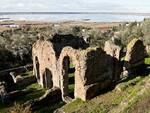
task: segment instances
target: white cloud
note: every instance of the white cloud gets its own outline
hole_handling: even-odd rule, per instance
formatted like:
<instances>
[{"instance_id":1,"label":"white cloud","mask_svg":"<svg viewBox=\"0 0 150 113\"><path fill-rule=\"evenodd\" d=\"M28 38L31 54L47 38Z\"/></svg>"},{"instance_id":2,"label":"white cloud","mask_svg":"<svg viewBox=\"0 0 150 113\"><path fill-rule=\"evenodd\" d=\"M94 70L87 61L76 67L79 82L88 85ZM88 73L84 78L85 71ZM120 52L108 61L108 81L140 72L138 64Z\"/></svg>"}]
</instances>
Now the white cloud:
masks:
<instances>
[{"instance_id":1,"label":"white cloud","mask_svg":"<svg viewBox=\"0 0 150 113\"><path fill-rule=\"evenodd\" d=\"M0 3L0 11L104 11L112 11L119 12L117 11L126 12L128 11L133 12L135 11L140 12L150 12L150 4L149 0L110 0L112 1L108 0L1 0Z\"/></svg>"},{"instance_id":2,"label":"white cloud","mask_svg":"<svg viewBox=\"0 0 150 113\"><path fill-rule=\"evenodd\" d=\"M19 7L24 7L26 5L23 3L17 3L16 6Z\"/></svg>"}]
</instances>

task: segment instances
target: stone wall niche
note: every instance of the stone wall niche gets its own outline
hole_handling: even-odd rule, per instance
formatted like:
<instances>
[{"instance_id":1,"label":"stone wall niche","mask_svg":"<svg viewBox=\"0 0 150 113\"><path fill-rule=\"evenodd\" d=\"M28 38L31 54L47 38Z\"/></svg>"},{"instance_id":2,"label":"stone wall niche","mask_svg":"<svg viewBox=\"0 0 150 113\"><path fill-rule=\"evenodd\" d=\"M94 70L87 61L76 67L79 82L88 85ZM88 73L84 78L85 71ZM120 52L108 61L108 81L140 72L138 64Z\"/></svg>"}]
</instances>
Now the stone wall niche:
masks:
<instances>
[{"instance_id":1,"label":"stone wall niche","mask_svg":"<svg viewBox=\"0 0 150 113\"><path fill-rule=\"evenodd\" d=\"M34 71L38 82L40 82L40 78L39 65L39 61L37 55L34 60L35 65L34 63L35 66Z\"/></svg>"},{"instance_id":2,"label":"stone wall niche","mask_svg":"<svg viewBox=\"0 0 150 113\"><path fill-rule=\"evenodd\" d=\"M53 86L52 74L51 71L47 68L45 68L45 72L43 76L43 82L44 88L49 89L51 89Z\"/></svg>"}]
</instances>

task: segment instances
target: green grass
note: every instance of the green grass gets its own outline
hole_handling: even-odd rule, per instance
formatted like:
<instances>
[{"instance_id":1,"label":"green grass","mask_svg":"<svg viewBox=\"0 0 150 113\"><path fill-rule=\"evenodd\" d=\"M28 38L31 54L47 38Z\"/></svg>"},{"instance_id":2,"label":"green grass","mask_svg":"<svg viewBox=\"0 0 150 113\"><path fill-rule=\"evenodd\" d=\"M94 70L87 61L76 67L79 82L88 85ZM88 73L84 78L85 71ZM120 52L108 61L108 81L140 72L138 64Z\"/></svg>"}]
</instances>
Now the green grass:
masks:
<instances>
[{"instance_id":1,"label":"green grass","mask_svg":"<svg viewBox=\"0 0 150 113\"><path fill-rule=\"evenodd\" d=\"M150 65L150 56L149 58L145 58L145 64Z\"/></svg>"},{"instance_id":2,"label":"green grass","mask_svg":"<svg viewBox=\"0 0 150 113\"><path fill-rule=\"evenodd\" d=\"M69 87L69 93L75 92L74 91L74 87L75 85L74 84L70 84Z\"/></svg>"},{"instance_id":3,"label":"green grass","mask_svg":"<svg viewBox=\"0 0 150 113\"><path fill-rule=\"evenodd\" d=\"M69 104L63 107L63 109L66 113L70 113L76 109L77 108L78 108L85 103L85 102L80 99L76 99L76 100Z\"/></svg>"},{"instance_id":4,"label":"green grass","mask_svg":"<svg viewBox=\"0 0 150 113\"><path fill-rule=\"evenodd\" d=\"M65 107L60 108L67 113L107 113L110 111L113 113L125 113L129 112L130 113L134 113L134 110L131 108L134 108L137 104L141 105L142 108L146 111L148 111L149 107L148 109L149 106L148 106L144 108L145 104L142 104L140 103L142 99L150 97L150 93L143 93L142 91L144 84L145 86L146 81L150 80L150 77L148 76L146 77L136 77L136 78L123 83L121 83L113 90L99 96L89 101L85 102L78 100L78 99L71 103L64 106ZM145 92L149 91L144 89ZM139 107L135 108L138 109L138 108ZM145 113L147 112L142 112ZM126 104L123 104L124 103Z\"/></svg>"},{"instance_id":5,"label":"green grass","mask_svg":"<svg viewBox=\"0 0 150 113\"><path fill-rule=\"evenodd\" d=\"M33 76L33 71L27 71L24 73L22 73L22 76Z\"/></svg>"},{"instance_id":6,"label":"green grass","mask_svg":"<svg viewBox=\"0 0 150 113\"><path fill-rule=\"evenodd\" d=\"M26 95L22 97L18 97L15 101L16 102L12 102L8 105L5 105L0 102L0 113L8 113L8 110L16 105L15 104L15 103L22 104L27 101L30 100L38 98L43 95L45 91L41 86L36 83L34 84L33 84L27 87L26 89L32 91ZM60 107L62 107L65 103L61 101L61 102L56 103L52 104L51 104L48 106L43 107L43 108L36 111L34 112L37 113L53 113L53 111Z\"/></svg>"},{"instance_id":7,"label":"green grass","mask_svg":"<svg viewBox=\"0 0 150 113\"><path fill-rule=\"evenodd\" d=\"M127 107L125 108L123 112L125 113L129 112L132 113L133 111L133 113L138 111L139 112L140 111L142 113L147 113L147 112L150 107L150 94L147 93L150 93L150 91L147 92L144 92L142 96L141 95L137 96L135 96L135 97L132 101L128 103Z\"/></svg>"},{"instance_id":8,"label":"green grass","mask_svg":"<svg viewBox=\"0 0 150 113\"><path fill-rule=\"evenodd\" d=\"M119 84L116 89L101 95L89 101L85 102L79 99L77 99L71 103L66 105L63 108L62 106L66 103L62 102L55 103L45 107L35 112L38 113L51 113L56 109L62 107L62 108L61 109L67 113L106 113L112 110L112 112L112 113L116 113L114 111L121 110L121 113L125 113L127 112L131 113L135 111L137 108L136 106L140 105L143 107L145 103L143 102L141 105L142 100L147 100L145 99L150 98L150 93L147 94L143 93L142 96L138 96L138 91L139 93L142 88L142 86L145 82L145 81L150 79L147 75L147 77L137 77L133 79ZM36 83L25 88L30 91L32 91L26 95L22 97L18 97L15 102L22 104L28 100L38 98L43 95L45 91L41 86ZM0 113L7 113L8 109L9 109L14 106L14 102L10 103L9 105L5 105L0 102ZM69 84L69 93L74 92L74 84ZM25 76L32 76L32 71L27 71L29 72L24 73ZM150 58L145 58L145 64L150 64ZM120 103L126 102L127 100L128 105L123 105ZM69 74L69 77L74 77L74 73L70 73L72 74ZM150 108L144 108L146 109L144 113L147 113ZM74 66L70 64L72 68Z\"/></svg>"},{"instance_id":9,"label":"green grass","mask_svg":"<svg viewBox=\"0 0 150 113\"><path fill-rule=\"evenodd\" d=\"M22 98L20 100L24 101L23 102L31 99L35 99L40 97L41 96L45 93L45 91L38 83L34 83L36 84L33 84L27 87L26 89L31 91L32 92L26 95Z\"/></svg>"},{"instance_id":10,"label":"green grass","mask_svg":"<svg viewBox=\"0 0 150 113\"><path fill-rule=\"evenodd\" d=\"M35 99L38 98L43 95L45 91L43 90L41 86L36 83L34 84L33 84L27 87L26 89L31 92L29 93L24 96L19 97L14 101L16 102L11 102L7 105L5 105L1 103L0 104L0 113L4 113L8 111L10 108L14 106L14 103L17 103L22 104L27 101L31 99Z\"/></svg>"},{"instance_id":11,"label":"green grass","mask_svg":"<svg viewBox=\"0 0 150 113\"><path fill-rule=\"evenodd\" d=\"M71 68L75 67L73 63L70 63L69 67Z\"/></svg>"},{"instance_id":12,"label":"green grass","mask_svg":"<svg viewBox=\"0 0 150 113\"><path fill-rule=\"evenodd\" d=\"M74 77L74 74L76 73L69 73L69 77Z\"/></svg>"}]
</instances>

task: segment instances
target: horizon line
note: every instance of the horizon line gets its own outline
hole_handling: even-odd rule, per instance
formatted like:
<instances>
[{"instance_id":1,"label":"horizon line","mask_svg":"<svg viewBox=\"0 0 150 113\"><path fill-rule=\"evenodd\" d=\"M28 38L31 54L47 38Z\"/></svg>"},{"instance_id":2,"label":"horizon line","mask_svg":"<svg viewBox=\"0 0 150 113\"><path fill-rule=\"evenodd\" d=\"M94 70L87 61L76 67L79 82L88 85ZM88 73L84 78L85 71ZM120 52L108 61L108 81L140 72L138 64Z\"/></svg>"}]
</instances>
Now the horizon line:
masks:
<instances>
[{"instance_id":1,"label":"horizon line","mask_svg":"<svg viewBox=\"0 0 150 113\"><path fill-rule=\"evenodd\" d=\"M40 12L36 11L31 12L25 11L20 11L22 12L18 11L19 12L15 11L9 11L11 12L7 11L0 11L0 14L6 14L4 15L11 14L114 14L129 15L146 15L150 16L150 12L139 12L141 13L135 12L96 12L92 11L84 12L80 11L82 12L78 11L68 11L70 12L64 11L55 11L57 12L53 11L54 12L42 11L41 12L39 11Z\"/></svg>"}]
</instances>

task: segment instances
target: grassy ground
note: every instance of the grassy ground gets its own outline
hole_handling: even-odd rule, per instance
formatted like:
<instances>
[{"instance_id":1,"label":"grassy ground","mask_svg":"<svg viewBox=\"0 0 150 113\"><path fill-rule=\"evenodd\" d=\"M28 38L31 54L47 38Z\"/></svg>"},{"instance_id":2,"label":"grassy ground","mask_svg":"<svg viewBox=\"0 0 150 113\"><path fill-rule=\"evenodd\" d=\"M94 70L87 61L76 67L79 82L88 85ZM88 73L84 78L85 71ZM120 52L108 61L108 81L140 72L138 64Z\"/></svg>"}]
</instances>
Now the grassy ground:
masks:
<instances>
[{"instance_id":1,"label":"grassy ground","mask_svg":"<svg viewBox=\"0 0 150 113\"><path fill-rule=\"evenodd\" d=\"M148 84L150 84L150 77L148 76L146 77L138 77L134 79L124 82L118 85L117 85L115 89L107 93L101 95L89 101L85 102L79 99L77 99L73 102L62 107L65 104L64 102L59 102L52 105L50 105L36 111L36 113L51 113L58 108L63 107L61 109L67 113L109 113L107 112L118 113L150 113L150 88ZM13 107L14 107L14 103L18 103L21 104L27 101L28 100L38 98L43 95L45 91L44 91L42 87L36 83L26 87L26 89L32 91L26 95L22 97L18 97L15 102L10 102L9 104L5 105L0 102L0 113L8 113L8 110ZM69 93L74 92L74 84L69 84ZM31 76L32 74L32 72L27 72L22 75L26 76ZM145 64L150 64L150 58L146 58L145 60ZM74 77L74 73L70 73L69 76L69 78ZM70 67L74 67L72 64Z\"/></svg>"},{"instance_id":2,"label":"grassy ground","mask_svg":"<svg viewBox=\"0 0 150 113\"><path fill-rule=\"evenodd\" d=\"M150 58L145 58L145 64L150 65Z\"/></svg>"},{"instance_id":3,"label":"grassy ground","mask_svg":"<svg viewBox=\"0 0 150 113\"><path fill-rule=\"evenodd\" d=\"M22 97L18 97L15 101L16 102L12 102L7 105L5 105L1 103L0 104L0 113L8 113L9 110L13 108L16 103L18 104L22 104L27 101L30 100L38 98L43 95L45 91L44 92L43 88L41 88L41 86L36 83L31 85L26 88L27 89L33 92L29 93L26 95ZM53 111L60 107L61 107L66 103L62 102L57 102L59 103L51 104L50 105L36 111L34 112L37 113L53 113Z\"/></svg>"},{"instance_id":4,"label":"grassy ground","mask_svg":"<svg viewBox=\"0 0 150 113\"><path fill-rule=\"evenodd\" d=\"M13 104L16 103L20 103L21 104L31 99L34 99L39 97L43 95L45 91L44 91L42 87L36 83L31 85L25 88L29 91L31 92L26 95L22 97L17 97L19 98L15 99L15 102L10 102L9 105L6 105L0 106L0 113L4 113L5 110L6 112L9 108L13 107Z\"/></svg>"},{"instance_id":5,"label":"grassy ground","mask_svg":"<svg viewBox=\"0 0 150 113\"><path fill-rule=\"evenodd\" d=\"M17 100L16 98L14 102L9 102L9 104L2 104L0 100L0 113L8 113L9 110L15 107L16 108L20 105L18 104L22 104L29 100L32 100L38 98L44 94L45 92L45 90L37 83L33 83L35 84L30 85L25 88L26 89L31 92L29 92L29 93L24 96L18 97ZM34 112L37 113L53 113L53 111L60 107L61 107L66 103L62 102L59 102L52 105L51 103L50 105L36 111ZM32 71L28 71L30 72L23 73L23 76L32 76ZM16 104L17 102L17 106Z\"/></svg>"},{"instance_id":6,"label":"grassy ground","mask_svg":"<svg viewBox=\"0 0 150 113\"><path fill-rule=\"evenodd\" d=\"M35 84L30 85L25 88L26 89L31 92L22 97L18 97L14 102L10 102L10 103L6 105L5 103L5 105L1 103L1 100L0 103L0 113L8 113L9 110L15 107L16 108L20 106L20 104L22 104L29 100L32 100L38 98L44 94L45 92L45 90L37 83L33 83ZM50 106L45 106L45 107L34 112L37 113L54 113L52 112L58 108L62 107L65 103L61 101L61 102L56 103L52 104L48 105ZM74 91L74 84L72 83L70 84L69 85L69 93L75 92ZM33 71L32 73L32 71L28 71L24 73L23 72L22 76L32 76ZM72 74L69 74L69 77L74 77L74 73L70 73ZM74 65L70 66L73 67L73 66ZM16 104L17 102L17 106ZM20 87L19 88L20 90Z\"/></svg>"},{"instance_id":7,"label":"grassy ground","mask_svg":"<svg viewBox=\"0 0 150 113\"><path fill-rule=\"evenodd\" d=\"M17 103L22 104L27 101L31 99L34 99L39 97L43 95L45 91L36 83L34 84L33 84L27 87L26 89L32 91L26 95L22 97L17 97L19 98L15 99L15 102L10 102L9 104L5 105L1 103L0 104L0 113L8 113L8 110L14 106L14 103Z\"/></svg>"},{"instance_id":8,"label":"grassy ground","mask_svg":"<svg viewBox=\"0 0 150 113\"><path fill-rule=\"evenodd\" d=\"M99 96L89 101L85 102L84 102L79 99L78 99L71 103L61 108L66 113L109 113L107 112L114 113L148 113L148 111L150 107L150 86L147 85L150 84L150 77L148 76L146 77L138 77L134 79L120 84L113 90L105 94ZM141 107L136 107L139 106ZM144 101L145 100L147 101Z\"/></svg>"},{"instance_id":9,"label":"grassy ground","mask_svg":"<svg viewBox=\"0 0 150 113\"><path fill-rule=\"evenodd\" d=\"M143 77L139 76L140 77L137 77L128 81L126 81L117 85L115 89L99 96L89 101L85 102L79 99L77 99L73 102L62 107L61 110L65 112L66 113L150 113L150 76ZM150 64L150 58L146 58L145 60L145 64Z\"/></svg>"}]
</instances>

